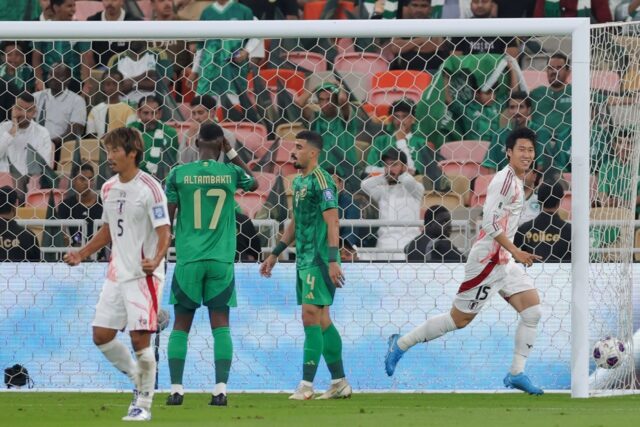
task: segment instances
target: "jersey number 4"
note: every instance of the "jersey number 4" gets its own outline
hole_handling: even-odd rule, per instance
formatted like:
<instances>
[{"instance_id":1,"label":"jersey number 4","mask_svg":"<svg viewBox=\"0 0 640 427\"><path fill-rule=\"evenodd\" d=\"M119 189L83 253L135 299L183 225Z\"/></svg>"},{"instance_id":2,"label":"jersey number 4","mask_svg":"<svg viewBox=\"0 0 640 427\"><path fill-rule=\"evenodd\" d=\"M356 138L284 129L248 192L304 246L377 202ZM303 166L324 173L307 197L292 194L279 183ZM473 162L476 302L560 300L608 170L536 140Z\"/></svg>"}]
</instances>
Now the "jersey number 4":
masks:
<instances>
[{"instance_id":1,"label":"jersey number 4","mask_svg":"<svg viewBox=\"0 0 640 427\"><path fill-rule=\"evenodd\" d=\"M220 189L211 189L206 192L206 196L213 197L217 197L216 204L208 228L211 229L216 229L219 221L226 196L225 190ZM202 229L202 190L199 189L194 192L194 229Z\"/></svg>"}]
</instances>

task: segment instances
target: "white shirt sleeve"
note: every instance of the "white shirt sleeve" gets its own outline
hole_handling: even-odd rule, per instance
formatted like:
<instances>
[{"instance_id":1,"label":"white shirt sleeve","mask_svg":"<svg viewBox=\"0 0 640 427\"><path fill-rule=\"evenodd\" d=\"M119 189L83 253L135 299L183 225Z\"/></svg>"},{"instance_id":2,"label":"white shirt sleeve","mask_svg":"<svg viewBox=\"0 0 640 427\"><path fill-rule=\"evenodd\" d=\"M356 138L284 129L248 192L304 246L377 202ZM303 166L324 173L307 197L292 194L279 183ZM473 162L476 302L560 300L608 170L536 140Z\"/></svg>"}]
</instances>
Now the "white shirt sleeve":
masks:
<instances>
[{"instance_id":1,"label":"white shirt sleeve","mask_svg":"<svg viewBox=\"0 0 640 427\"><path fill-rule=\"evenodd\" d=\"M512 196L514 185L514 178L509 178L509 175L502 174L497 176L491 182L487 191L487 195L483 209L482 229L490 236L494 238L501 233L506 231L501 223L509 212L505 212L505 207Z\"/></svg>"},{"instance_id":2,"label":"white shirt sleeve","mask_svg":"<svg viewBox=\"0 0 640 427\"><path fill-rule=\"evenodd\" d=\"M362 190L367 194L374 200L377 201L381 198L385 191L386 183L386 179L384 175L380 175L378 176L370 177L362 181L361 186Z\"/></svg>"},{"instance_id":3,"label":"white shirt sleeve","mask_svg":"<svg viewBox=\"0 0 640 427\"><path fill-rule=\"evenodd\" d=\"M53 143L52 143L49 131L46 128L39 126L36 135L37 139L31 142L31 144L36 150L41 157L46 160L49 167L53 167Z\"/></svg>"},{"instance_id":4,"label":"white shirt sleeve","mask_svg":"<svg viewBox=\"0 0 640 427\"><path fill-rule=\"evenodd\" d=\"M0 159L7 157L9 146L12 140L13 140L13 136L11 136L8 130L4 129L5 127L4 125L0 130Z\"/></svg>"},{"instance_id":5,"label":"white shirt sleeve","mask_svg":"<svg viewBox=\"0 0 640 427\"><path fill-rule=\"evenodd\" d=\"M92 134L97 136L101 136L102 135L98 135L95 115L97 110L95 109L98 107L93 107L90 112L88 116L86 126L85 133L88 134Z\"/></svg>"},{"instance_id":6,"label":"white shirt sleeve","mask_svg":"<svg viewBox=\"0 0 640 427\"><path fill-rule=\"evenodd\" d=\"M398 180L401 185L416 199L421 200L424 194L424 186L420 183L414 179L414 177L407 173L403 173L403 174L399 176Z\"/></svg>"},{"instance_id":7,"label":"white shirt sleeve","mask_svg":"<svg viewBox=\"0 0 640 427\"><path fill-rule=\"evenodd\" d=\"M159 184L155 183L153 184L157 186L158 191L151 192L150 188L145 199L145 205L147 209L147 213L154 229L164 225L168 225L170 224L169 220L166 195Z\"/></svg>"},{"instance_id":8,"label":"white shirt sleeve","mask_svg":"<svg viewBox=\"0 0 640 427\"><path fill-rule=\"evenodd\" d=\"M74 96L73 101L73 107L71 112L70 123L76 123L80 124L85 125L87 121L86 104L83 98L79 96Z\"/></svg>"}]
</instances>

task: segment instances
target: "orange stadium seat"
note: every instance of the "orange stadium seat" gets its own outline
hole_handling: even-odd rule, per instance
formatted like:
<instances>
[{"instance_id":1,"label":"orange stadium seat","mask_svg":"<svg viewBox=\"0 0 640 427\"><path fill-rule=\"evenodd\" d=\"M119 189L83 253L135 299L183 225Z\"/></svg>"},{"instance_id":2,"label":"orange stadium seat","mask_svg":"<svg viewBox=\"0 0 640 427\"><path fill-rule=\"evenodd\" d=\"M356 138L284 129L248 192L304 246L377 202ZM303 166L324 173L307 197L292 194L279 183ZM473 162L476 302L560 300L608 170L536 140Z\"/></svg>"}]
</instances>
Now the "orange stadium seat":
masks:
<instances>
[{"instance_id":1,"label":"orange stadium seat","mask_svg":"<svg viewBox=\"0 0 640 427\"><path fill-rule=\"evenodd\" d=\"M463 160L467 161L470 160L480 164L483 161L490 142L477 140L464 140L462 141L455 141L446 143L441 146L438 153L446 160Z\"/></svg>"},{"instance_id":2,"label":"orange stadium seat","mask_svg":"<svg viewBox=\"0 0 640 427\"><path fill-rule=\"evenodd\" d=\"M103 5L101 1L95 1L78 0L76 3L76 11L74 16L74 20L79 21L86 21L88 17L93 15L104 10Z\"/></svg>"},{"instance_id":3,"label":"orange stadium seat","mask_svg":"<svg viewBox=\"0 0 640 427\"><path fill-rule=\"evenodd\" d=\"M321 19L322 12L325 6L326 1L313 1L305 3L303 11L303 19L308 20L317 20ZM354 3L347 1L340 1L337 8L334 17L331 19L346 19L348 18L345 12L347 10L353 12L355 8Z\"/></svg>"},{"instance_id":4,"label":"orange stadium seat","mask_svg":"<svg viewBox=\"0 0 640 427\"><path fill-rule=\"evenodd\" d=\"M292 63L304 69L314 73L327 71L327 63L325 57L321 54L313 52L301 51L292 51L287 54L287 60Z\"/></svg>"},{"instance_id":5,"label":"orange stadium seat","mask_svg":"<svg viewBox=\"0 0 640 427\"><path fill-rule=\"evenodd\" d=\"M233 132L237 139L237 142L241 144L254 154L254 158L259 159L266 154L273 142L267 140L267 130L264 125L248 122L223 122L218 124L223 128Z\"/></svg>"},{"instance_id":6,"label":"orange stadium seat","mask_svg":"<svg viewBox=\"0 0 640 427\"><path fill-rule=\"evenodd\" d=\"M471 207L478 206L482 206L486 198L488 187L495 174L489 175L480 175L476 177L474 189L472 193L470 204Z\"/></svg>"},{"instance_id":7,"label":"orange stadium seat","mask_svg":"<svg viewBox=\"0 0 640 427\"><path fill-rule=\"evenodd\" d=\"M16 185L15 180L11 174L7 172L1 172L0 175L0 187L2 187L6 186L14 188Z\"/></svg>"},{"instance_id":8,"label":"orange stadium seat","mask_svg":"<svg viewBox=\"0 0 640 427\"><path fill-rule=\"evenodd\" d=\"M266 198L258 194L252 193L244 193L242 194L236 194L235 199L238 204L239 204L242 211L244 213L251 218L255 218L256 214L261 211L264 205Z\"/></svg>"},{"instance_id":9,"label":"orange stadium seat","mask_svg":"<svg viewBox=\"0 0 640 427\"><path fill-rule=\"evenodd\" d=\"M388 61L376 53L358 52L348 52L337 56L334 63L334 70L342 74L349 73L361 73L374 75L388 70L389 65Z\"/></svg>"},{"instance_id":10,"label":"orange stadium seat","mask_svg":"<svg viewBox=\"0 0 640 427\"><path fill-rule=\"evenodd\" d=\"M421 94L429 85L432 79L431 75L425 72L412 70L393 70L377 73L372 77L372 88L404 88L417 91Z\"/></svg>"},{"instance_id":11,"label":"orange stadium seat","mask_svg":"<svg viewBox=\"0 0 640 427\"><path fill-rule=\"evenodd\" d=\"M378 89L373 89L369 92L368 103L374 105L391 105L396 101L402 99L408 99L414 102L418 102L421 96L420 92L412 89L402 88L394 89L396 88L376 88Z\"/></svg>"},{"instance_id":12,"label":"orange stadium seat","mask_svg":"<svg viewBox=\"0 0 640 427\"><path fill-rule=\"evenodd\" d=\"M50 193L53 193L55 206L56 206L62 201L64 194L63 190L53 189L47 189L43 190L32 190L27 193L26 200L26 204L33 207L47 207L49 202Z\"/></svg>"},{"instance_id":13,"label":"orange stadium seat","mask_svg":"<svg viewBox=\"0 0 640 427\"><path fill-rule=\"evenodd\" d=\"M280 80L287 89L296 94L300 93L304 87L305 81L305 74L301 72L289 69L261 69L259 72L260 76L264 79L267 87L272 91L276 92L278 88L278 80Z\"/></svg>"}]
</instances>

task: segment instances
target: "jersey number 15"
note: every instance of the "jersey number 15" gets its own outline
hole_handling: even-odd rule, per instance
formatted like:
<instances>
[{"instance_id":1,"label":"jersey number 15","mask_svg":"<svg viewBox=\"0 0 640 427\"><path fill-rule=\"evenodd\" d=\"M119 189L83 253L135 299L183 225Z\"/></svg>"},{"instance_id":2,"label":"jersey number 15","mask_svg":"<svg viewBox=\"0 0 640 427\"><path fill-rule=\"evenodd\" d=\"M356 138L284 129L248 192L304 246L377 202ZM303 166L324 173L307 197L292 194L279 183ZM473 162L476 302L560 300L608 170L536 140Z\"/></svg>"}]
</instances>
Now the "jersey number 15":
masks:
<instances>
[{"instance_id":1,"label":"jersey number 15","mask_svg":"<svg viewBox=\"0 0 640 427\"><path fill-rule=\"evenodd\" d=\"M213 197L217 197L216 204L208 228L211 229L216 229L219 221L226 196L225 190L220 189L211 189L206 192L206 196ZM194 229L202 229L202 190L199 189L194 192Z\"/></svg>"}]
</instances>

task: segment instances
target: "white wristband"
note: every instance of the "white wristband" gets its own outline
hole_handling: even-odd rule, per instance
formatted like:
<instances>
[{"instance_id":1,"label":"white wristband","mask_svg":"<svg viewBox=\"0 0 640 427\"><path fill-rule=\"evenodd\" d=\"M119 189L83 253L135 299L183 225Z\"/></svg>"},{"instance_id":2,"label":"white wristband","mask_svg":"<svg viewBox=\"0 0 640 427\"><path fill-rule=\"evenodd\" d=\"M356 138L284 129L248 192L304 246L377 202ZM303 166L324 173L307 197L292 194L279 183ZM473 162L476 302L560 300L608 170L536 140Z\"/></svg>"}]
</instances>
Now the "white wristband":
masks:
<instances>
[{"instance_id":1,"label":"white wristband","mask_svg":"<svg viewBox=\"0 0 640 427\"><path fill-rule=\"evenodd\" d=\"M237 153L233 148L226 152L226 155L229 160L232 160L239 155Z\"/></svg>"}]
</instances>

